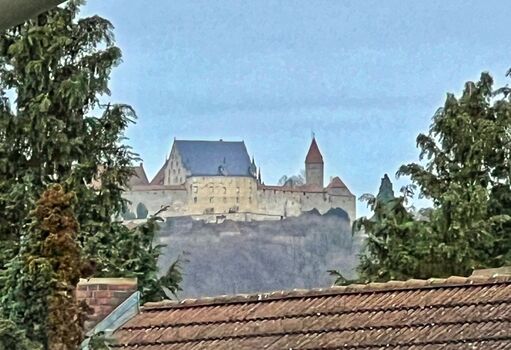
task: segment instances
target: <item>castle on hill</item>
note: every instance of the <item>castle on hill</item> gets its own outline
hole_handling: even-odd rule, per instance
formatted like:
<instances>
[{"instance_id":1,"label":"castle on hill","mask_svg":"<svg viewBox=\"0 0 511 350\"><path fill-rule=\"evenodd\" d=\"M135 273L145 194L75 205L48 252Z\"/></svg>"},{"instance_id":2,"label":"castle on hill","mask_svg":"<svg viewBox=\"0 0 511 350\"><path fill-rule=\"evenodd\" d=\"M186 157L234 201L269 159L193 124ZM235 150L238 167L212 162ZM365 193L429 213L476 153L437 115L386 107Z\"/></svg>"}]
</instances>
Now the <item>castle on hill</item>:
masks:
<instances>
[{"instance_id":1,"label":"castle on hill","mask_svg":"<svg viewBox=\"0 0 511 350\"><path fill-rule=\"evenodd\" d=\"M339 177L333 177L327 185L324 184L324 160L314 137L305 159L305 184L296 186L290 185L269 186L262 183L260 173L253 159L251 161L244 142L175 140L169 156L153 179L149 181L142 164L134 168L134 174L129 183L130 189L125 193L125 197L130 203L130 211L140 218L148 213L154 213L165 207L165 211L159 215L164 217L189 216L211 222L227 219L238 221L267 220L278 220L316 209L322 214L334 208L339 208L345 211L351 222L356 218L355 197Z\"/></svg>"}]
</instances>

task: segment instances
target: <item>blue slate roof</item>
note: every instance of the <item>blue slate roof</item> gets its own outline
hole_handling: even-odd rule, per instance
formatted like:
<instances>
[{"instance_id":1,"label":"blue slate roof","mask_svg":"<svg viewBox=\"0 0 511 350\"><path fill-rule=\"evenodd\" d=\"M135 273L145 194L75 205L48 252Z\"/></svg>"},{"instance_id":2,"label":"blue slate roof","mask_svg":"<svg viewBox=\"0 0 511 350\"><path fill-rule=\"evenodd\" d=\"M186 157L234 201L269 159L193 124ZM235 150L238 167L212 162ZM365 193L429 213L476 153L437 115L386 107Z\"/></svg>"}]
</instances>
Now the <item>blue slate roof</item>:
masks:
<instances>
[{"instance_id":1,"label":"blue slate roof","mask_svg":"<svg viewBox=\"0 0 511 350\"><path fill-rule=\"evenodd\" d=\"M208 141L195 141L177 140L173 142L181 157L184 166L191 172L191 176L253 176L250 171L251 162L244 142Z\"/></svg>"}]
</instances>

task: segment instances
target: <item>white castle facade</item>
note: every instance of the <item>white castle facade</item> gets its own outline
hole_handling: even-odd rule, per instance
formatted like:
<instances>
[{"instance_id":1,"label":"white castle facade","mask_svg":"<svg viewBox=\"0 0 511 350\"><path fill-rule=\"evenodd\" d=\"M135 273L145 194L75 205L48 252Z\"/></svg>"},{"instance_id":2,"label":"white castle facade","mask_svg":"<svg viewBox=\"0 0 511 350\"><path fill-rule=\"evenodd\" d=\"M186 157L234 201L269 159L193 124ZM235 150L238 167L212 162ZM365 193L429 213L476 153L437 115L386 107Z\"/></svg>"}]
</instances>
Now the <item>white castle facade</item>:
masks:
<instances>
[{"instance_id":1,"label":"white castle facade","mask_svg":"<svg viewBox=\"0 0 511 350\"><path fill-rule=\"evenodd\" d=\"M305 184L296 186L287 185L269 186L263 183L253 160L251 161L244 142L175 140L169 156L154 178L149 182L142 164L134 168L134 175L130 181L130 189L124 194L130 203L131 218L143 216L144 212L152 214L165 208L159 215L163 217L187 216L212 222L228 219L238 221L265 220L279 220L316 209L321 215L335 208L342 209L352 222L356 217L355 204L355 197L339 177L333 177L328 184L324 186L324 161L315 139L313 139L305 160Z\"/></svg>"}]
</instances>

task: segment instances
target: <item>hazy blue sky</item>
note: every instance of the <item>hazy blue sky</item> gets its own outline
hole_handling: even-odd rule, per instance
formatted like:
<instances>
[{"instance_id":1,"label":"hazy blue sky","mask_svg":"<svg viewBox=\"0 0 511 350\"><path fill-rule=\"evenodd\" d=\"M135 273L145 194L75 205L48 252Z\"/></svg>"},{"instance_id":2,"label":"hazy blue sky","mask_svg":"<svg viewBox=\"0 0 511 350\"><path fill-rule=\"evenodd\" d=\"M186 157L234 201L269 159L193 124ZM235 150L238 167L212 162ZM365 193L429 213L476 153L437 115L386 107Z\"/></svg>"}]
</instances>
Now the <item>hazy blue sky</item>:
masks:
<instances>
[{"instance_id":1,"label":"hazy blue sky","mask_svg":"<svg viewBox=\"0 0 511 350\"><path fill-rule=\"evenodd\" d=\"M506 83L505 72L511 65L511 37L510 33L511 1L379 1L261 0L243 1L227 0L181 1L89 0L83 14L97 14L109 18L115 26L116 39L124 54L124 62L112 75L112 100L132 104L139 114L138 123L129 129L130 143L142 157L149 177L153 177L169 152L173 139L244 140L250 153L254 155L267 184L274 183L284 174L296 174L302 167L313 130L325 160L326 182L331 175L339 175L355 195L376 191L383 173L389 173L392 179L400 164L417 159L416 134L427 129L434 111L443 103L446 92L459 92L465 81L477 79L482 70L490 71L501 85ZM358 204L359 214L366 214L365 204ZM395 188L407 182L401 179Z\"/></svg>"}]
</instances>

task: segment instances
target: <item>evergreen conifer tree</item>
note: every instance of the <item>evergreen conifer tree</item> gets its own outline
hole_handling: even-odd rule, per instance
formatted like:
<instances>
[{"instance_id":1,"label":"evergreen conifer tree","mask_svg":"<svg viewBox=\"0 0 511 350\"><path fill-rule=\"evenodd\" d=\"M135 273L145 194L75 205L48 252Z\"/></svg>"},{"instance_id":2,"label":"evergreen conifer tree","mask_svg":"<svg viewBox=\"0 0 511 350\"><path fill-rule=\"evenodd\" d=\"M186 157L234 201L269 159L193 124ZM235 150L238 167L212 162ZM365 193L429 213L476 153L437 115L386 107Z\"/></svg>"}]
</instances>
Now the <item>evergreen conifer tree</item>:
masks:
<instances>
[{"instance_id":1,"label":"evergreen conifer tree","mask_svg":"<svg viewBox=\"0 0 511 350\"><path fill-rule=\"evenodd\" d=\"M159 278L157 264L160 247L153 245L158 217L152 216L144 223L131 230L117 220L126 209L126 202L122 197L132 173L132 164L138 161L137 156L125 143L124 132L137 116L129 105L106 102L110 93L108 86L111 70L121 62L121 51L114 43L112 23L99 16L79 18L79 10L84 1L70 0L64 4L0 34L0 293L3 297L0 306L9 319L25 330L27 335L44 344L60 337L55 327L58 321L51 318L52 303L36 302L34 298L50 298L55 288L55 271L52 259L60 255L60 250L46 241L45 218L38 216L36 204L46 190L58 183L67 194L73 193L77 200L73 213L76 223L75 248L68 244L66 249L79 249L83 261L88 261L89 271L96 276L121 277L137 277L144 300L165 298L165 289L175 292L181 277L176 269ZM17 300L16 292L30 294L26 301ZM72 275L65 281L72 286L79 275ZM59 321L67 322L63 314ZM25 271L22 279L19 271Z\"/></svg>"}]
</instances>

